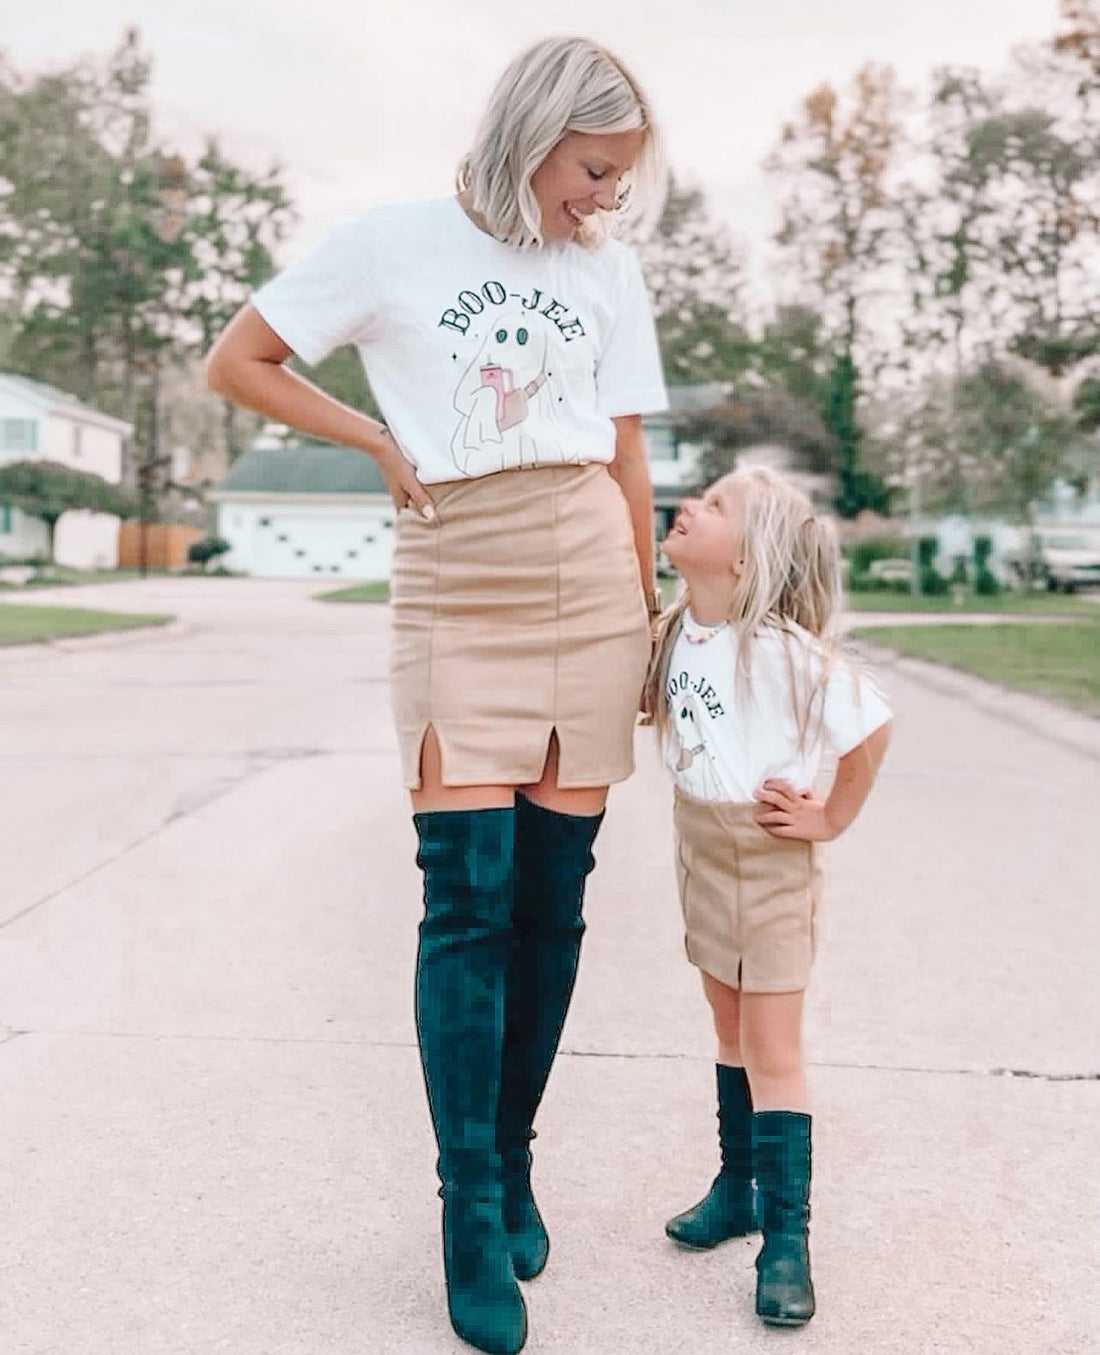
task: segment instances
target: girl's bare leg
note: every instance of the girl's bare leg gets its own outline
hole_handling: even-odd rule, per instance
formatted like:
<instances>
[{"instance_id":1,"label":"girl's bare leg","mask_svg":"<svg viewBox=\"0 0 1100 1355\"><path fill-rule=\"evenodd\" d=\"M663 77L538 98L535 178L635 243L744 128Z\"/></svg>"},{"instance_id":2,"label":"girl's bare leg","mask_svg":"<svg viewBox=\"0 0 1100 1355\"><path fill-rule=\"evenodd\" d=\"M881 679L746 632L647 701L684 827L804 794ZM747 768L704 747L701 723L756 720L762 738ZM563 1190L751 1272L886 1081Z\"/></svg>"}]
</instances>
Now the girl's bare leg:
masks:
<instances>
[{"instance_id":1,"label":"girl's bare leg","mask_svg":"<svg viewBox=\"0 0 1100 1355\"><path fill-rule=\"evenodd\" d=\"M740 992L723 983L703 970L702 977L705 995L711 1007L718 1041L717 1063L737 1067L743 1066L740 1037Z\"/></svg>"},{"instance_id":2,"label":"girl's bare leg","mask_svg":"<svg viewBox=\"0 0 1100 1355\"><path fill-rule=\"evenodd\" d=\"M802 1020L804 991L783 993L759 993L741 992L740 997L740 1047L751 1087L754 1111L781 1110L809 1112L802 1053Z\"/></svg>"}]
</instances>

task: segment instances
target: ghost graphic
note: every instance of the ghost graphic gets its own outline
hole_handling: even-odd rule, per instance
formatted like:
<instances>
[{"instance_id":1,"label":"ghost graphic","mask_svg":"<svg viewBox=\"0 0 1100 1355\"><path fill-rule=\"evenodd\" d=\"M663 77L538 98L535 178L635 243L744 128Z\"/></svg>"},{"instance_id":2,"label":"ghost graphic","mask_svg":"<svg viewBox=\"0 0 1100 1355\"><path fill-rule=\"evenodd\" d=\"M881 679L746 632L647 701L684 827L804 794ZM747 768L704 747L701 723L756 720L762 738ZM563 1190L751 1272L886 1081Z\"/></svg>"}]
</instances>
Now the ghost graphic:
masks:
<instances>
[{"instance_id":1,"label":"ghost graphic","mask_svg":"<svg viewBox=\"0 0 1100 1355\"><path fill-rule=\"evenodd\" d=\"M676 697L672 709L675 736L670 750L669 765L677 774L681 785L688 794L700 799L724 799L719 777L702 735L704 709L695 694L689 691Z\"/></svg>"},{"instance_id":2,"label":"ghost graphic","mask_svg":"<svg viewBox=\"0 0 1100 1355\"><path fill-rule=\"evenodd\" d=\"M547 369L548 340L545 326L521 310L507 309L496 315L477 352L460 379L453 400L460 417L450 444L457 468L471 476L512 468L566 460L561 443L554 398Z\"/></svg>"}]
</instances>

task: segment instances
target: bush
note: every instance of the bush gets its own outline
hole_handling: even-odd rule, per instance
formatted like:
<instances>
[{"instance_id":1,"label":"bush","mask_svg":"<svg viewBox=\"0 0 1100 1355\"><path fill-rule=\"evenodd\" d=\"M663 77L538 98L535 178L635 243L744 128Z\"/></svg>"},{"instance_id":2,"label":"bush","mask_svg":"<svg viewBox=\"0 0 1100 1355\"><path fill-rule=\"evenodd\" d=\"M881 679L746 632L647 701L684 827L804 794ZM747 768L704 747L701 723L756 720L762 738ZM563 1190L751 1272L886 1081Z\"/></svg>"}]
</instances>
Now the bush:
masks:
<instances>
[{"instance_id":1,"label":"bush","mask_svg":"<svg viewBox=\"0 0 1100 1355\"><path fill-rule=\"evenodd\" d=\"M189 562L206 567L209 561L231 550L231 544L223 538L213 535L194 542L189 545L187 554Z\"/></svg>"},{"instance_id":2,"label":"bush","mask_svg":"<svg viewBox=\"0 0 1100 1355\"><path fill-rule=\"evenodd\" d=\"M984 596L994 596L1002 592L1002 585L988 567L988 563L993 547L992 537L984 535L975 537L973 545L974 577L974 590L976 594Z\"/></svg>"},{"instance_id":3,"label":"bush","mask_svg":"<svg viewBox=\"0 0 1100 1355\"><path fill-rule=\"evenodd\" d=\"M949 592L951 585L948 579L944 578L932 564L922 564L920 572L920 592L930 596L943 596Z\"/></svg>"},{"instance_id":4,"label":"bush","mask_svg":"<svg viewBox=\"0 0 1100 1355\"><path fill-rule=\"evenodd\" d=\"M844 556L850 562L851 576L853 580L866 573L872 563L879 559L891 559L907 557L910 552L909 543L902 537L879 537L853 542L844 549Z\"/></svg>"},{"instance_id":5,"label":"bush","mask_svg":"<svg viewBox=\"0 0 1100 1355\"><path fill-rule=\"evenodd\" d=\"M920 567L933 567L939 551L939 544L937 536L922 536L918 542L918 554Z\"/></svg>"}]
</instances>

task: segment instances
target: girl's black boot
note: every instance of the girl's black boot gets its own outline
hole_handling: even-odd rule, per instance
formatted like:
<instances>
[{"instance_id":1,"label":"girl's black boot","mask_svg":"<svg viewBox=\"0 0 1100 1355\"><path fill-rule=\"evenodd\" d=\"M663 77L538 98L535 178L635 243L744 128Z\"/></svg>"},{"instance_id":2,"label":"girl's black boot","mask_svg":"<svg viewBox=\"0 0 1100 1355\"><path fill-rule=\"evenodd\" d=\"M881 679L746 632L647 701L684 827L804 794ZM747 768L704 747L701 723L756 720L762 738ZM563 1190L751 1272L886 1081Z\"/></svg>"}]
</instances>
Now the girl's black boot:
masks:
<instances>
[{"instance_id":1,"label":"girl's black boot","mask_svg":"<svg viewBox=\"0 0 1100 1355\"><path fill-rule=\"evenodd\" d=\"M752 1105L748 1079L743 1068L717 1064L716 1069L721 1168L705 1197L696 1205L668 1221L664 1231L675 1242L690 1249L708 1250L729 1239L748 1235L758 1230L754 1214L752 1151Z\"/></svg>"},{"instance_id":2,"label":"girl's black boot","mask_svg":"<svg viewBox=\"0 0 1100 1355\"><path fill-rule=\"evenodd\" d=\"M779 1326L801 1326L813 1318L815 1307L808 1247L809 1201L811 1173L811 1116L802 1112L764 1111L753 1115L753 1148L763 1245L756 1261L757 1272L756 1313L766 1324Z\"/></svg>"}]
</instances>

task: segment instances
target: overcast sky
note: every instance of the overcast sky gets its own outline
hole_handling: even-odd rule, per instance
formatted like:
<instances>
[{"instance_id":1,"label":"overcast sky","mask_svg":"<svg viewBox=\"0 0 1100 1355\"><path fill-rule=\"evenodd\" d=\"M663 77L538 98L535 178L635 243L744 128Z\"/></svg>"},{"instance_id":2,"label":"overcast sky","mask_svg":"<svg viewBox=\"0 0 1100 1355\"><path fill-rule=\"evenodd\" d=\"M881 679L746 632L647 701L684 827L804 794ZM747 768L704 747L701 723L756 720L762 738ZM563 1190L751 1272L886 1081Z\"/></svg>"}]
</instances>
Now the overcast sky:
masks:
<instances>
[{"instance_id":1,"label":"overcast sky","mask_svg":"<svg viewBox=\"0 0 1100 1355\"><path fill-rule=\"evenodd\" d=\"M867 59L892 63L905 81L919 86L939 63L966 63L992 70L1003 68L1013 43L1048 36L1057 26L1057 0L545 0L540 6L515 0L112 0L5 0L0 41L20 71L49 69L84 53L106 52L129 24L137 24L155 61L152 92L159 127L168 140L196 149L205 133L216 133L230 152L254 166L281 160L302 215L288 254L313 240L331 224L377 202L447 192L492 83L512 53L533 40L552 33L585 33L605 43L631 64L656 103L674 170L704 187L717 214L748 242L759 268L775 207L759 164L802 97L825 78L842 85Z\"/></svg>"}]
</instances>

